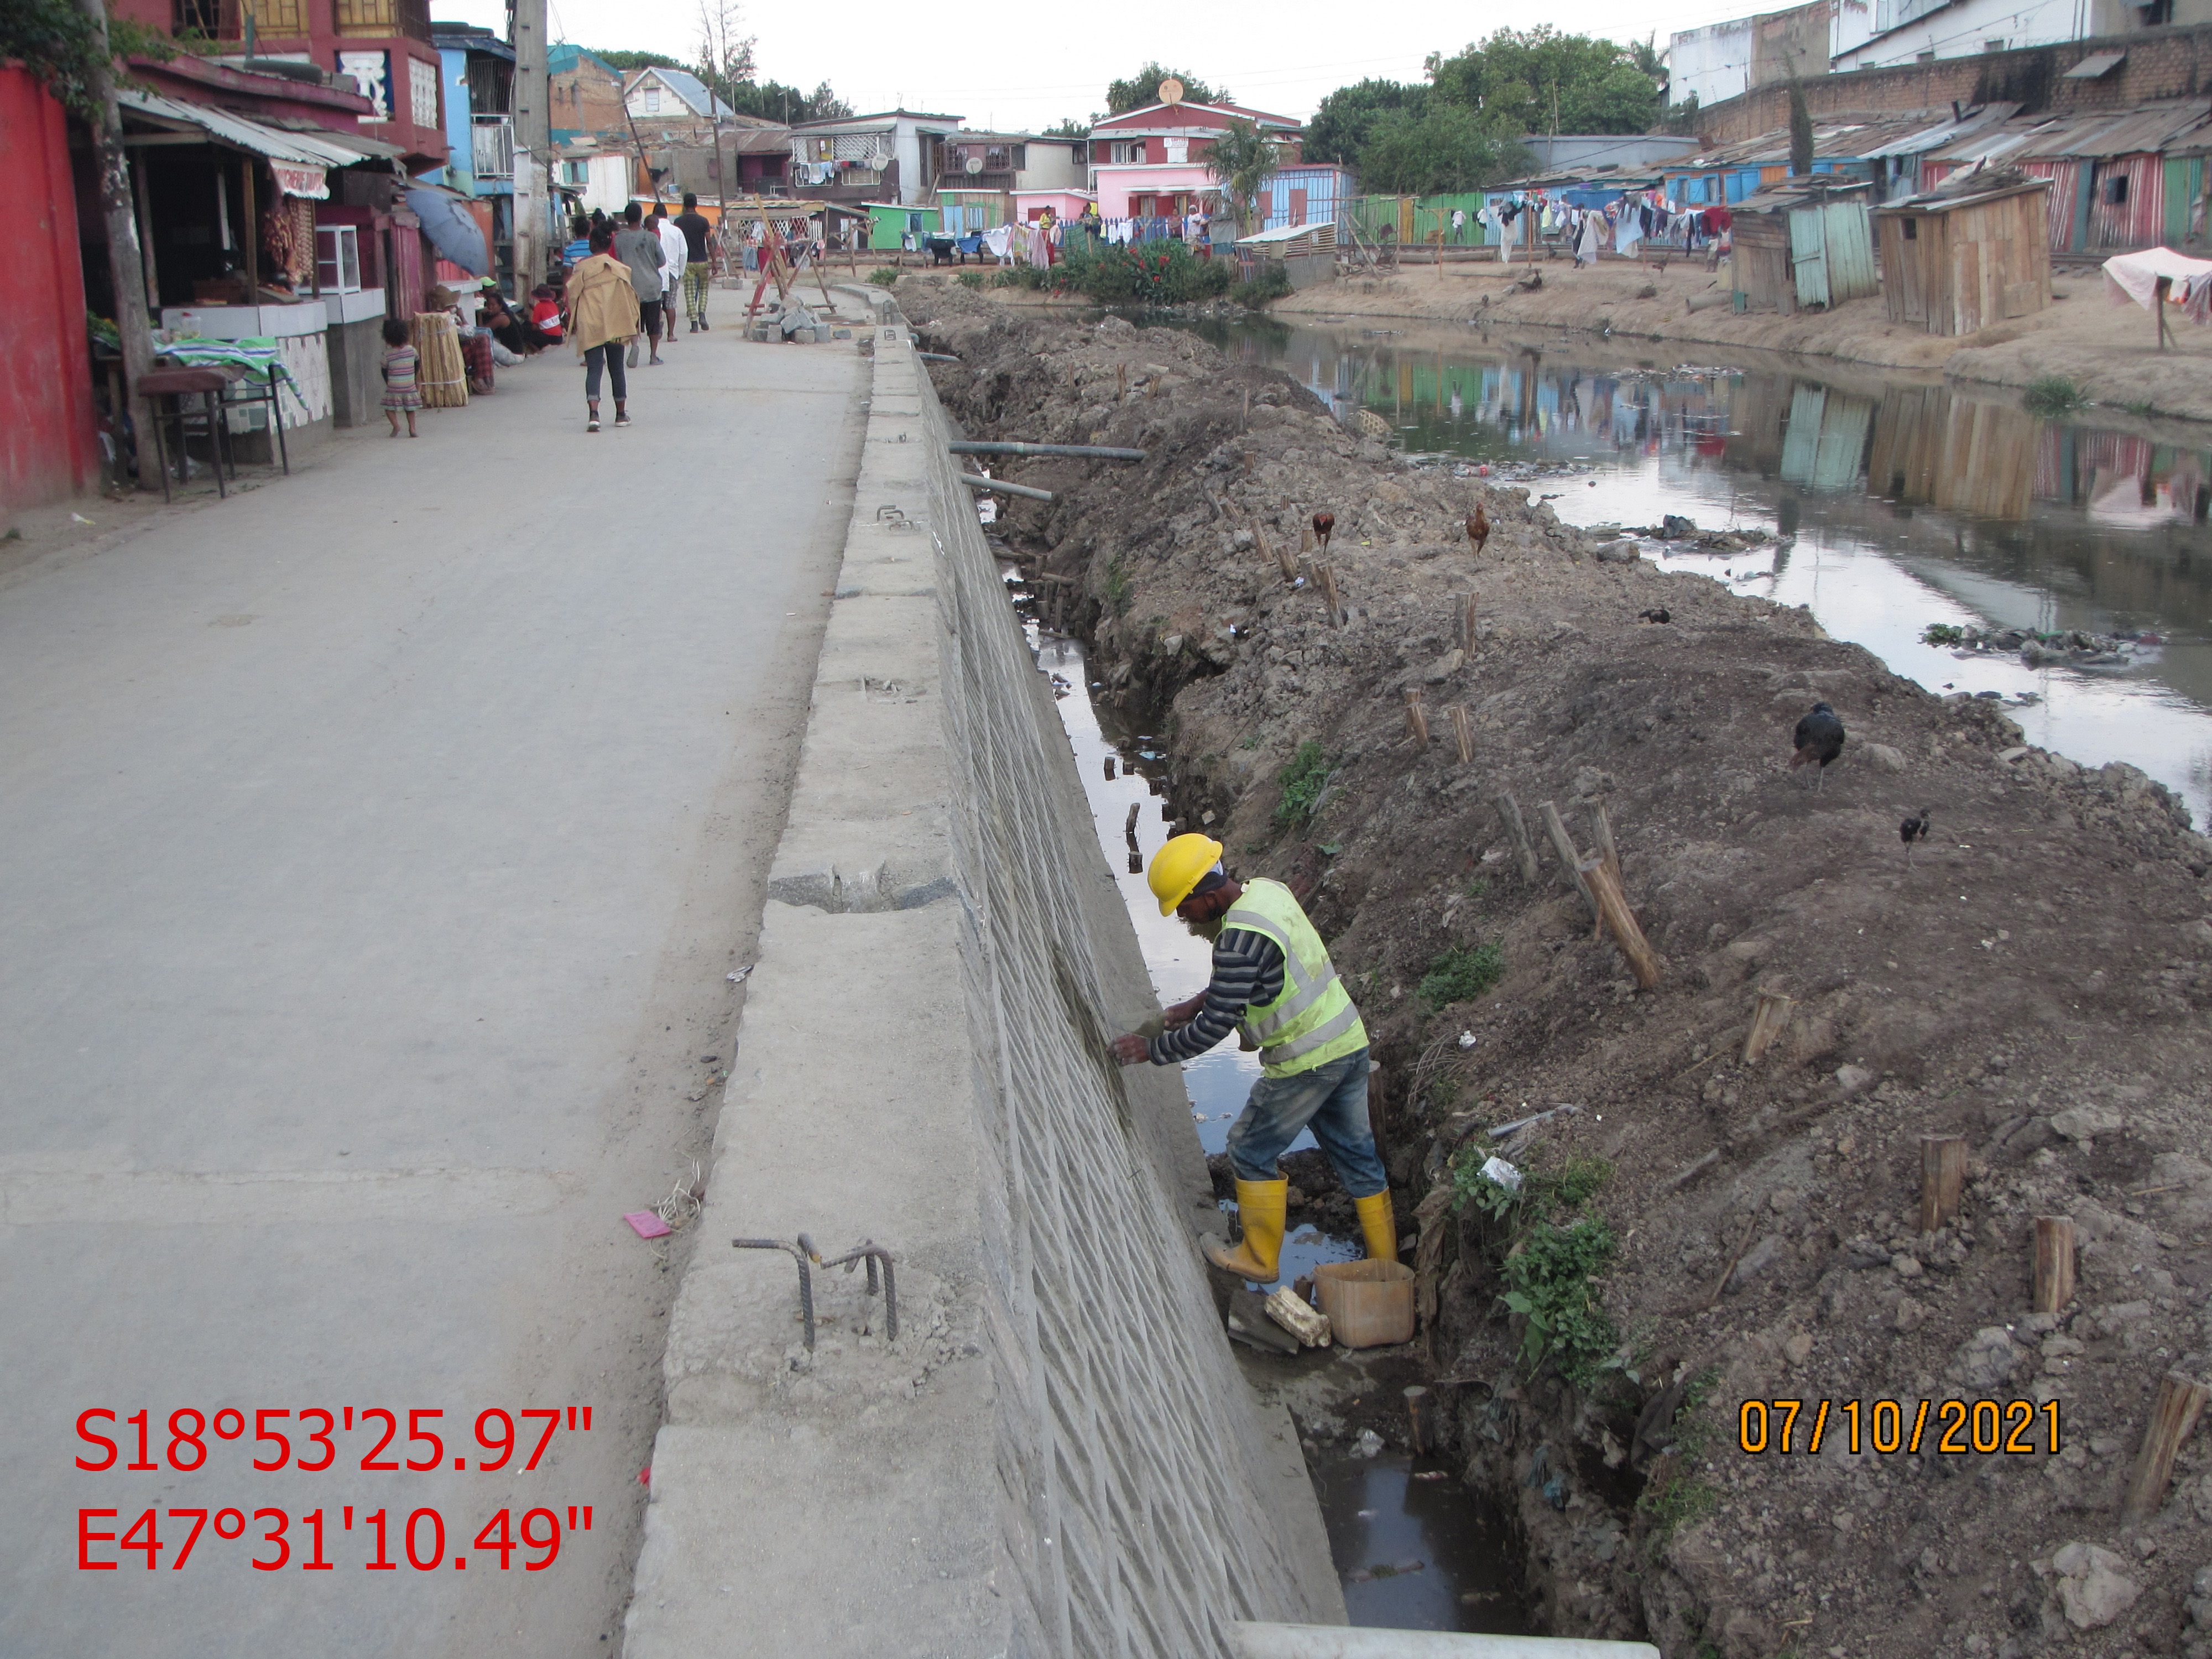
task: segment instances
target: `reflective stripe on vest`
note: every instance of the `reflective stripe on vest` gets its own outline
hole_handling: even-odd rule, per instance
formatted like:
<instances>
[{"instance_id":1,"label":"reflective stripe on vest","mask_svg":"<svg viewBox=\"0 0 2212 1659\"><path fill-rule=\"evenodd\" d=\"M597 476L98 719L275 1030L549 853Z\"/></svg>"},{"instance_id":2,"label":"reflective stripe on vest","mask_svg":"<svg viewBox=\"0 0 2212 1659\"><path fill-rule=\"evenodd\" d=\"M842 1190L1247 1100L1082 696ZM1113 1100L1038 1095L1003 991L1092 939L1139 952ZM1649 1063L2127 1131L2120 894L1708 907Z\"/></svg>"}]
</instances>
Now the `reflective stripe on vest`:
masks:
<instances>
[{"instance_id":1,"label":"reflective stripe on vest","mask_svg":"<svg viewBox=\"0 0 2212 1659\"><path fill-rule=\"evenodd\" d=\"M1246 1039L1261 1048L1260 1060L1267 1075L1281 1076L1311 1069L1366 1045L1364 1027L1316 930L1286 886L1261 878L1249 884L1224 920L1224 927L1255 932L1272 940L1284 952L1284 989L1271 1003L1248 1008L1239 1025Z\"/></svg>"}]
</instances>

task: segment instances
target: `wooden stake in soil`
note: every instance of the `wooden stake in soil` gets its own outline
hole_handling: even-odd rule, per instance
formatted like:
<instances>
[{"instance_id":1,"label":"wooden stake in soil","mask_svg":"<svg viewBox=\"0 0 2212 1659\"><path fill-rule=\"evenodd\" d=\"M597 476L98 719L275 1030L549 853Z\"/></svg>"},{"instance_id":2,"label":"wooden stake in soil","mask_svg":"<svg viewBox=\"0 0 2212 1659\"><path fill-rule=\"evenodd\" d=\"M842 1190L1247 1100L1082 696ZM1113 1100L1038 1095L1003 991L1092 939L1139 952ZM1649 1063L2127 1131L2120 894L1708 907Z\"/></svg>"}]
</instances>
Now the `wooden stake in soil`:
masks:
<instances>
[{"instance_id":1,"label":"wooden stake in soil","mask_svg":"<svg viewBox=\"0 0 2212 1659\"><path fill-rule=\"evenodd\" d=\"M1404 1388L1403 1395L1408 1413L1410 1448L1415 1455L1422 1455L1425 1450L1425 1438L1423 1430L1423 1414L1428 1390L1425 1386L1415 1385Z\"/></svg>"},{"instance_id":2,"label":"wooden stake in soil","mask_svg":"<svg viewBox=\"0 0 2212 1659\"><path fill-rule=\"evenodd\" d=\"M1471 655L1475 648L1479 594L1474 591L1455 596L1456 629L1456 644L1463 653Z\"/></svg>"},{"instance_id":3,"label":"wooden stake in soil","mask_svg":"<svg viewBox=\"0 0 2212 1659\"><path fill-rule=\"evenodd\" d=\"M1115 757L1109 756L1103 758L1103 775L1106 781L1113 781L1116 774Z\"/></svg>"},{"instance_id":4,"label":"wooden stake in soil","mask_svg":"<svg viewBox=\"0 0 2212 1659\"><path fill-rule=\"evenodd\" d=\"M1600 917L1624 956L1640 989L1650 991L1658 987L1662 975L1659 958L1643 933L1623 891L1620 878L1602 855L1581 861L1577 868L1593 898Z\"/></svg>"},{"instance_id":5,"label":"wooden stake in soil","mask_svg":"<svg viewBox=\"0 0 2212 1659\"><path fill-rule=\"evenodd\" d=\"M1459 763L1462 767L1472 764L1474 755L1470 718L1465 706L1455 706L1449 710Z\"/></svg>"},{"instance_id":6,"label":"wooden stake in soil","mask_svg":"<svg viewBox=\"0 0 2212 1659\"><path fill-rule=\"evenodd\" d=\"M1127 364L1124 362L1116 364L1117 392L1117 398L1125 398L1127 393Z\"/></svg>"},{"instance_id":7,"label":"wooden stake in soil","mask_svg":"<svg viewBox=\"0 0 2212 1659\"><path fill-rule=\"evenodd\" d=\"M1922 1155L1922 1188L1919 1231L1931 1234L1957 1216L1961 1199L1967 1156L1967 1138L1957 1135L1923 1135L1920 1139Z\"/></svg>"},{"instance_id":8,"label":"wooden stake in soil","mask_svg":"<svg viewBox=\"0 0 2212 1659\"><path fill-rule=\"evenodd\" d=\"M1301 514L1300 553L1302 556L1312 554L1315 547L1315 538L1310 518Z\"/></svg>"},{"instance_id":9,"label":"wooden stake in soil","mask_svg":"<svg viewBox=\"0 0 2212 1659\"><path fill-rule=\"evenodd\" d=\"M1617 881L1621 878L1622 866L1608 814L1602 801L1592 805L1590 814L1595 842L1599 851L1608 865Z\"/></svg>"},{"instance_id":10,"label":"wooden stake in soil","mask_svg":"<svg viewBox=\"0 0 2212 1659\"><path fill-rule=\"evenodd\" d=\"M1524 880L1533 885L1540 879L1540 866L1537 854L1517 801L1510 793L1500 792L1492 803L1508 836L1515 849Z\"/></svg>"},{"instance_id":11,"label":"wooden stake in soil","mask_svg":"<svg viewBox=\"0 0 2212 1659\"><path fill-rule=\"evenodd\" d=\"M2034 1223L2032 1292L2032 1312L2060 1314L2074 1297L2075 1262L2075 1224L2071 1216L2037 1217Z\"/></svg>"},{"instance_id":12,"label":"wooden stake in soil","mask_svg":"<svg viewBox=\"0 0 2212 1659\"><path fill-rule=\"evenodd\" d=\"M1579 867L1582 861L1553 802L1547 801L1540 805L1539 811L1558 857L1594 915L1601 921L1596 901Z\"/></svg>"},{"instance_id":13,"label":"wooden stake in soil","mask_svg":"<svg viewBox=\"0 0 2212 1659\"><path fill-rule=\"evenodd\" d=\"M1756 994L1754 1011L1743 1049L1741 1063L1747 1066L1756 1063L1787 1026L1795 1000L1772 989L1760 988Z\"/></svg>"},{"instance_id":14,"label":"wooden stake in soil","mask_svg":"<svg viewBox=\"0 0 2212 1659\"><path fill-rule=\"evenodd\" d=\"M2123 1507L2124 1519L2139 1520L2155 1512L2164 1499L2179 1450L2192 1431L2212 1392L2206 1384L2178 1371L2168 1371L2161 1380L2142 1443L2132 1472Z\"/></svg>"},{"instance_id":15,"label":"wooden stake in soil","mask_svg":"<svg viewBox=\"0 0 2212 1659\"><path fill-rule=\"evenodd\" d=\"M1324 563L1316 567L1331 626L1336 628L1343 627L1343 611L1340 603L1333 566Z\"/></svg>"},{"instance_id":16,"label":"wooden stake in soil","mask_svg":"<svg viewBox=\"0 0 2212 1659\"><path fill-rule=\"evenodd\" d=\"M1418 688L1409 688L1404 692L1407 729L1419 746L1425 748L1429 740L1428 730L1421 703L1421 693Z\"/></svg>"}]
</instances>

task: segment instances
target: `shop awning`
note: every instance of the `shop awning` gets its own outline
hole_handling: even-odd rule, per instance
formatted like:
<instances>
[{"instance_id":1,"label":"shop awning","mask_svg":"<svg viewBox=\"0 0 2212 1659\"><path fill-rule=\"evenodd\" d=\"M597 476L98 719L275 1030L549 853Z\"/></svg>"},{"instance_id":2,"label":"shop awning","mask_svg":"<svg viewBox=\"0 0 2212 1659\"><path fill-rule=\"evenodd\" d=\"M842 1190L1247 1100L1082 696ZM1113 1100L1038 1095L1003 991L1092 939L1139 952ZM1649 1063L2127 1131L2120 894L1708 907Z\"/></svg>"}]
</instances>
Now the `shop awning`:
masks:
<instances>
[{"instance_id":1,"label":"shop awning","mask_svg":"<svg viewBox=\"0 0 2212 1659\"><path fill-rule=\"evenodd\" d=\"M364 156L332 141L270 127L237 115L205 106L185 103L154 94L118 88L118 103L135 114L179 130L196 129L204 133L210 142L261 156L268 161L280 189L287 195L319 199L328 198L327 170L359 164Z\"/></svg>"}]
</instances>

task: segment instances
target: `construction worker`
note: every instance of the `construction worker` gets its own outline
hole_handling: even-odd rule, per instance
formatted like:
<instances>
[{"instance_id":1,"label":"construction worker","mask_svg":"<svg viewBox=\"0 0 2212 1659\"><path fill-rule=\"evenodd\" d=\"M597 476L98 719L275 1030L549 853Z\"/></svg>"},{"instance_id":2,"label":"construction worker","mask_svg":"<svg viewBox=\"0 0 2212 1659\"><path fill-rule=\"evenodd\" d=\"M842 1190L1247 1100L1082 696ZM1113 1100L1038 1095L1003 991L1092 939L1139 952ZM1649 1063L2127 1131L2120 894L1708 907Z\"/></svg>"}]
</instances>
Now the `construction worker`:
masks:
<instances>
[{"instance_id":1,"label":"construction worker","mask_svg":"<svg viewBox=\"0 0 2212 1659\"><path fill-rule=\"evenodd\" d=\"M1237 1248L1208 1237L1205 1254L1218 1267L1262 1285L1278 1279L1288 1186L1277 1164L1281 1152L1309 1126L1352 1199L1370 1259L1397 1260L1392 1202L1368 1117L1369 1050L1364 1027L1316 930L1286 885L1262 878L1242 885L1223 872L1220 843L1197 833L1171 838L1152 860L1147 879L1164 915L1178 915L1194 934L1213 939L1212 981L1204 994L1165 1010L1165 1031L1158 1037L1123 1035L1113 1045L1118 1063L1168 1065L1194 1059L1235 1030L1259 1052L1262 1071L1227 1139L1243 1233Z\"/></svg>"}]
</instances>

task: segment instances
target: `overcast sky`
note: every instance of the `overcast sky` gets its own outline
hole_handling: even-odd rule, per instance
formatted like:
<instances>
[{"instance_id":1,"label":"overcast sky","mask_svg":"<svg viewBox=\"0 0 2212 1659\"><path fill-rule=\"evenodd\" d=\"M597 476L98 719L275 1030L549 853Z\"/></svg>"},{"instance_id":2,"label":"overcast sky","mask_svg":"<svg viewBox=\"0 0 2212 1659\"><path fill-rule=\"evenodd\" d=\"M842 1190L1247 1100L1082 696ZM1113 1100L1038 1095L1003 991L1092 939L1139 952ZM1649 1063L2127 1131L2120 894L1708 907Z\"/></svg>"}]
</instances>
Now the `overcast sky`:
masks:
<instances>
[{"instance_id":1,"label":"overcast sky","mask_svg":"<svg viewBox=\"0 0 2212 1659\"><path fill-rule=\"evenodd\" d=\"M1348 5L1342 0L1202 0L1194 9L1042 3L965 11L883 0L848 0L834 7L792 4L747 6L738 33L754 35L760 76L810 88L825 79L860 112L896 107L962 115L971 127L1028 131L1103 110L1107 82L1133 74L1150 58L1186 69L1255 107L1303 118L1333 88L1370 76L1417 81L1428 52L1454 52L1497 27L1550 21L1563 30L1626 40L1699 26L1761 9L1746 0L1561 0L1518 14L1424 0ZM595 48L649 50L693 61L700 36L698 0L548 0L550 39ZM505 0L432 0L433 16L505 29Z\"/></svg>"}]
</instances>

